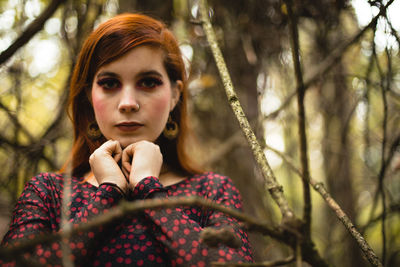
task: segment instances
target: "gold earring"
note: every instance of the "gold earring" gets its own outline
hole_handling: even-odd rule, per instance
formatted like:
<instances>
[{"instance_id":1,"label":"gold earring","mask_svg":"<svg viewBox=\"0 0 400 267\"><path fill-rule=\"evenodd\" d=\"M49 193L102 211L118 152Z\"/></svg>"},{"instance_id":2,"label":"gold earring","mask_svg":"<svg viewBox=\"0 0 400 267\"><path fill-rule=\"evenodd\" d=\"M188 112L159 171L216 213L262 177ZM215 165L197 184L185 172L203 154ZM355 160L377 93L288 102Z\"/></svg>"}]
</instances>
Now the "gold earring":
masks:
<instances>
[{"instance_id":1,"label":"gold earring","mask_svg":"<svg viewBox=\"0 0 400 267\"><path fill-rule=\"evenodd\" d=\"M179 128L178 124L174 121L172 119L171 115L169 115L168 120L164 129L163 134L167 139L171 140L176 138L179 132Z\"/></svg>"},{"instance_id":2,"label":"gold earring","mask_svg":"<svg viewBox=\"0 0 400 267\"><path fill-rule=\"evenodd\" d=\"M102 135L102 134L96 121L93 122L89 123L87 129L87 134L89 138L90 139L94 141L95 140L99 139Z\"/></svg>"}]
</instances>

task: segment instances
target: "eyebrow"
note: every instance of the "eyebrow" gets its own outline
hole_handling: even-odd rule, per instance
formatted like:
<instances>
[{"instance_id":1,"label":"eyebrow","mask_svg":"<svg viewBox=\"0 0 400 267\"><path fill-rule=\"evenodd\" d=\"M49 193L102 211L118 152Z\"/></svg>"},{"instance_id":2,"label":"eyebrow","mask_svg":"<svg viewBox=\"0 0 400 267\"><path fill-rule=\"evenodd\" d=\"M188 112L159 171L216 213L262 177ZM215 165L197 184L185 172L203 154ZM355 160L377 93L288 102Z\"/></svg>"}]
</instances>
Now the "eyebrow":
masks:
<instances>
[{"instance_id":1,"label":"eyebrow","mask_svg":"<svg viewBox=\"0 0 400 267\"><path fill-rule=\"evenodd\" d=\"M116 73L112 72L104 71L105 72L101 72L95 76L98 78L100 78L104 76L118 77L118 75Z\"/></svg>"},{"instance_id":2,"label":"eyebrow","mask_svg":"<svg viewBox=\"0 0 400 267\"><path fill-rule=\"evenodd\" d=\"M139 72L136 76L142 77L145 76L153 75L155 76L162 77L162 74L159 72L155 70L151 70L147 71L143 71ZM100 78L105 76L112 77L119 77L119 75L113 72L105 71L101 72L95 77Z\"/></svg>"},{"instance_id":3,"label":"eyebrow","mask_svg":"<svg viewBox=\"0 0 400 267\"><path fill-rule=\"evenodd\" d=\"M162 76L162 74L155 70L148 70L150 71L145 71L139 72L138 76L147 76L152 75L157 76L161 78Z\"/></svg>"}]
</instances>

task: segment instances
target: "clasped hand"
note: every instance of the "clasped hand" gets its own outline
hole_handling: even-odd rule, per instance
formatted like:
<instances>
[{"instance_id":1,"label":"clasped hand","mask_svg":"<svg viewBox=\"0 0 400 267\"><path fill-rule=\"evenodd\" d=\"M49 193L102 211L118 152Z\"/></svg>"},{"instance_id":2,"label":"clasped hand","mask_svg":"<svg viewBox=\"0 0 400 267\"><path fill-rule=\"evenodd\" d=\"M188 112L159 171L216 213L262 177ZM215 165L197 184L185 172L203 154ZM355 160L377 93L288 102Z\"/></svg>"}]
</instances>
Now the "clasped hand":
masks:
<instances>
[{"instance_id":1,"label":"clasped hand","mask_svg":"<svg viewBox=\"0 0 400 267\"><path fill-rule=\"evenodd\" d=\"M126 193L129 189L133 190L137 184L144 178L150 176L158 177L160 172L163 161L159 146L149 141L141 141L131 144L122 150L120 143L114 140L108 140L93 152L89 159L89 163L93 173L98 183L99 184L107 182L114 183L120 187ZM121 167L117 164L121 161Z\"/></svg>"}]
</instances>

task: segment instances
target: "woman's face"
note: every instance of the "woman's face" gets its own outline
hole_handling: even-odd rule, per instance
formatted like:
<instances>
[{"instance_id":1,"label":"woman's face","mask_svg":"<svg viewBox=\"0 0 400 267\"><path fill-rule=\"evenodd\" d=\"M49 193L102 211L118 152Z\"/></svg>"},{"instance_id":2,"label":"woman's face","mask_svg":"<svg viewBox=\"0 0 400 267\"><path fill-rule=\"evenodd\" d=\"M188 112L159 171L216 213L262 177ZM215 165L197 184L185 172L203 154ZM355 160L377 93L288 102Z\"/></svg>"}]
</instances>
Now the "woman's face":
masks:
<instances>
[{"instance_id":1,"label":"woman's face","mask_svg":"<svg viewBox=\"0 0 400 267\"><path fill-rule=\"evenodd\" d=\"M140 46L134 48L122 57L100 68L95 75L92 86L91 93L91 98L96 120L103 135L108 139L118 140L123 148L132 143L143 140L154 142L162 132L167 121L170 111L172 111L179 99L182 82L178 81L172 86L163 63L164 54L161 49L148 46Z\"/></svg>"}]
</instances>

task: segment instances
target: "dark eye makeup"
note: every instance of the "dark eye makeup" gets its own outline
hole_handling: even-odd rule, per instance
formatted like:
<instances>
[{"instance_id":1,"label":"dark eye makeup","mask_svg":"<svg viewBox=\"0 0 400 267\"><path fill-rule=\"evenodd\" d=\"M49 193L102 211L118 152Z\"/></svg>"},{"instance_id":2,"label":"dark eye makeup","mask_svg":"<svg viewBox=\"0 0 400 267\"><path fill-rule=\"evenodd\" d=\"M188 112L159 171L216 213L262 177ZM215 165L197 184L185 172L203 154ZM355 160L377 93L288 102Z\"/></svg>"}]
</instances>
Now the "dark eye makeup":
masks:
<instances>
[{"instance_id":1,"label":"dark eye makeup","mask_svg":"<svg viewBox=\"0 0 400 267\"><path fill-rule=\"evenodd\" d=\"M153 89L163 84L163 80L161 78L153 76L145 76L141 78L136 82L136 87L140 89ZM97 82L97 84L105 90L111 90L118 89L122 87L122 84L118 78L110 77L102 77L104 78L100 78Z\"/></svg>"},{"instance_id":2,"label":"dark eye makeup","mask_svg":"<svg viewBox=\"0 0 400 267\"><path fill-rule=\"evenodd\" d=\"M160 79L156 77L144 77L137 82L137 86L140 88L148 89L152 89L163 84L163 81Z\"/></svg>"},{"instance_id":3,"label":"dark eye makeup","mask_svg":"<svg viewBox=\"0 0 400 267\"><path fill-rule=\"evenodd\" d=\"M110 90L118 88L122 85L121 84L117 79L113 78L103 78L97 81L97 83L98 85L107 90Z\"/></svg>"}]
</instances>

